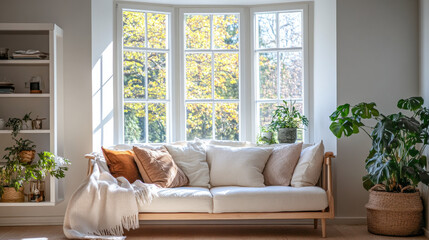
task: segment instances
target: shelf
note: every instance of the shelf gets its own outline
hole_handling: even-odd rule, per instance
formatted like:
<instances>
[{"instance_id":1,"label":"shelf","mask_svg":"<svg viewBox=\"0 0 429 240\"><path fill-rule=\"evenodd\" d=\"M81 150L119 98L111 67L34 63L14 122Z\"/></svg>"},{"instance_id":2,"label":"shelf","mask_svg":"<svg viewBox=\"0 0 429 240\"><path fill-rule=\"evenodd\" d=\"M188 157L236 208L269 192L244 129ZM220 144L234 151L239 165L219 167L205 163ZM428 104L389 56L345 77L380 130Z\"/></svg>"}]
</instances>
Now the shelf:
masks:
<instances>
[{"instance_id":1,"label":"shelf","mask_svg":"<svg viewBox=\"0 0 429 240\"><path fill-rule=\"evenodd\" d=\"M21 130L20 133L25 134L33 134L46 133L44 134L48 133L48 135L51 131L48 129L42 129L40 130ZM0 130L0 134L10 134L13 132L10 130Z\"/></svg>"},{"instance_id":2,"label":"shelf","mask_svg":"<svg viewBox=\"0 0 429 240\"><path fill-rule=\"evenodd\" d=\"M55 203L53 202L0 202L0 207L20 206L55 206Z\"/></svg>"},{"instance_id":3,"label":"shelf","mask_svg":"<svg viewBox=\"0 0 429 240\"><path fill-rule=\"evenodd\" d=\"M49 65L50 61L50 60L31 59L15 59L13 60L0 60L0 65Z\"/></svg>"},{"instance_id":4,"label":"shelf","mask_svg":"<svg viewBox=\"0 0 429 240\"><path fill-rule=\"evenodd\" d=\"M0 98L49 98L50 96L50 94L48 93L37 94L37 93L32 94L28 93L11 93L9 94L0 94Z\"/></svg>"}]
</instances>

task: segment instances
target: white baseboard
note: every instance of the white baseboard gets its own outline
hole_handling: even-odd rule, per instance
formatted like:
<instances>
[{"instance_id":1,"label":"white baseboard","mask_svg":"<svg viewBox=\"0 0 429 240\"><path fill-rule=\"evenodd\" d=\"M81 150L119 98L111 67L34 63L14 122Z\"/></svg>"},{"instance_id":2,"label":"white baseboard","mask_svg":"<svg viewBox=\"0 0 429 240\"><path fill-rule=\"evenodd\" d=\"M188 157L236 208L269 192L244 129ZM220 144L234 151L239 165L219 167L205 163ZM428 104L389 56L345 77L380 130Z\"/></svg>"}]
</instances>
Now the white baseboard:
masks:
<instances>
[{"instance_id":1,"label":"white baseboard","mask_svg":"<svg viewBox=\"0 0 429 240\"><path fill-rule=\"evenodd\" d=\"M0 226L19 226L40 225L63 225L64 216L34 216L28 217L30 216L14 217L2 217L1 215L0 220Z\"/></svg>"},{"instance_id":2,"label":"white baseboard","mask_svg":"<svg viewBox=\"0 0 429 240\"><path fill-rule=\"evenodd\" d=\"M297 219L295 220L218 220L196 221L191 220L185 221L140 221L140 224L145 225L157 224L158 225L178 225L182 224L184 225L188 224L193 225L262 225L313 225L313 219ZM0 217L0 226L17 226L40 225L62 225L63 223L64 216L25 216L21 217ZM328 220L327 224L361 225L366 224L366 217L336 217L338 218ZM425 229L425 233L429 237L429 232Z\"/></svg>"}]
</instances>

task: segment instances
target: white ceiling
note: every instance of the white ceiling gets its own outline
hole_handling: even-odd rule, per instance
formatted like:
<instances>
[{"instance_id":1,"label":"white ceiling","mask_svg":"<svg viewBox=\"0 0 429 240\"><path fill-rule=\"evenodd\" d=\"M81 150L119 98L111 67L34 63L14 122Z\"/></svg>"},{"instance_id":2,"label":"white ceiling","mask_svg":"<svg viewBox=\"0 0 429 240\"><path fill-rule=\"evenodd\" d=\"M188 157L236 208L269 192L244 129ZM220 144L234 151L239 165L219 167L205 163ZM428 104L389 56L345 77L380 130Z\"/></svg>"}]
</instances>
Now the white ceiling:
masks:
<instances>
[{"instance_id":1,"label":"white ceiling","mask_svg":"<svg viewBox=\"0 0 429 240\"><path fill-rule=\"evenodd\" d=\"M129 1L137 2L154 3L158 4L175 5L252 5L267 4L284 3L293 2L297 2L310 1L308 0L131 0Z\"/></svg>"}]
</instances>

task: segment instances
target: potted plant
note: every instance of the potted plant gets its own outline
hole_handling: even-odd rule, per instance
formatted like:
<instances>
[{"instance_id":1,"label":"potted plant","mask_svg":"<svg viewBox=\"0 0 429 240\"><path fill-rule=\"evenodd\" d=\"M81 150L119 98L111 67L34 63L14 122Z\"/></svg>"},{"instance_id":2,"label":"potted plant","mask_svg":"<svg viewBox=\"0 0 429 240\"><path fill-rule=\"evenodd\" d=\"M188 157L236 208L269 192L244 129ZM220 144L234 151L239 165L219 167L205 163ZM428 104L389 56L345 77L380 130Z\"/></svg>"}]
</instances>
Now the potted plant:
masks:
<instances>
[{"instance_id":1,"label":"potted plant","mask_svg":"<svg viewBox=\"0 0 429 240\"><path fill-rule=\"evenodd\" d=\"M417 187L419 183L429 184L429 173L425 170L426 160L424 152L429 140L429 110L423 106L424 100L420 97L412 97L399 100L397 104L398 109L408 110L410 114L397 113L388 115L381 114L376 108L376 103L360 103L352 107L348 104L340 105L330 117L331 121L330 129L337 138L344 136L350 136L359 133L361 129L372 141L372 146L365 161L365 167L368 174L362 178L364 188L370 191L369 201L366 206L367 210L368 232L385 235L406 236L420 234L423 218L423 208ZM390 219L385 221L382 219Z\"/></svg>"},{"instance_id":2,"label":"potted plant","mask_svg":"<svg viewBox=\"0 0 429 240\"><path fill-rule=\"evenodd\" d=\"M27 130L32 129L32 123L31 112L26 114L25 114L22 120L22 128L23 130Z\"/></svg>"},{"instance_id":3,"label":"potted plant","mask_svg":"<svg viewBox=\"0 0 429 240\"><path fill-rule=\"evenodd\" d=\"M5 125L6 127L10 127L12 130L12 134L15 138L16 137L22 128L22 126L23 124L21 119L17 118L9 118Z\"/></svg>"},{"instance_id":4,"label":"potted plant","mask_svg":"<svg viewBox=\"0 0 429 240\"><path fill-rule=\"evenodd\" d=\"M13 138L14 142L15 140L15 145L6 148L5 151L7 151L14 155L17 155L20 162L23 163L31 163L35 157L35 152L36 154L35 147L36 147L31 140L19 138L20 139Z\"/></svg>"},{"instance_id":5,"label":"potted plant","mask_svg":"<svg viewBox=\"0 0 429 240\"><path fill-rule=\"evenodd\" d=\"M33 180L41 181L49 174L57 179L66 177L64 172L68 170L69 160L59 157L57 157L53 154L49 152L42 152L38 154L39 160L33 164L24 164L19 161L19 157L10 151L2 158L6 160L6 165L0 167L0 197L2 202L24 202L24 196L23 191L24 189L23 184Z\"/></svg>"},{"instance_id":6,"label":"potted plant","mask_svg":"<svg viewBox=\"0 0 429 240\"><path fill-rule=\"evenodd\" d=\"M274 130L269 126L262 126L260 130L260 134L258 135L257 144L273 144L277 143L275 135L275 130Z\"/></svg>"},{"instance_id":7,"label":"potted plant","mask_svg":"<svg viewBox=\"0 0 429 240\"><path fill-rule=\"evenodd\" d=\"M278 142L283 143L294 143L297 138L297 129L303 125L307 127L309 122L306 116L300 113L295 106L295 102L291 102L288 104L284 99L284 105L279 105L275 111L274 110L273 119L270 125L271 129L277 130L278 134Z\"/></svg>"}]
</instances>

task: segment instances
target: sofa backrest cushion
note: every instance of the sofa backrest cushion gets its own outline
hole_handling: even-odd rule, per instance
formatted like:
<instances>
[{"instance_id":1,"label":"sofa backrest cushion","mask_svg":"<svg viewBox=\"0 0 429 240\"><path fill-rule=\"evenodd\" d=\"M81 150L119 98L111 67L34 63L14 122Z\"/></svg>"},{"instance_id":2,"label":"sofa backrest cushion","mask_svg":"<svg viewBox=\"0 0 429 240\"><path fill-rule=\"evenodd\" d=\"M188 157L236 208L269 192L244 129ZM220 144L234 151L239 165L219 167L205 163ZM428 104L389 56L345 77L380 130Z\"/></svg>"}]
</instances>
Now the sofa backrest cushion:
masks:
<instances>
[{"instance_id":1,"label":"sofa backrest cushion","mask_svg":"<svg viewBox=\"0 0 429 240\"><path fill-rule=\"evenodd\" d=\"M321 172L323 162L324 152L324 146L321 140L319 143L313 146L308 147L302 150L300 158L295 169L292 177L291 184L293 187L297 187L314 186L318 182Z\"/></svg>"},{"instance_id":2,"label":"sofa backrest cushion","mask_svg":"<svg viewBox=\"0 0 429 240\"><path fill-rule=\"evenodd\" d=\"M233 186L256 187L264 187L264 177L262 173L266 163L272 151L272 148L244 147L209 146L207 149L207 159L210 169L210 183L213 187L218 186Z\"/></svg>"},{"instance_id":3,"label":"sofa backrest cushion","mask_svg":"<svg viewBox=\"0 0 429 240\"><path fill-rule=\"evenodd\" d=\"M202 187L209 187L209 169L208 164L206 160L206 153L205 144L199 140L194 142L189 142L185 145L174 145L166 144L165 146L168 151L171 155L174 161L183 171L189 180L189 186Z\"/></svg>"},{"instance_id":4,"label":"sofa backrest cushion","mask_svg":"<svg viewBox=\"0 0 429 240\"><path fill-rule=\"evenodd\" d=\"M134 146L133 149L135 157L136 162L139 170L143 178L144 182L148 183L152 183L162 187L170 188L184 186L188 184L188 179L181 169L176 165L171 156L165 147L161 147L161 149L155 149L141 148Z\"/></svg>"},{"instance_id":5,"label":"sofa backrest cushion","mask_svg":"<svg viewBox=\"0 0 429 240\"><path fill-rule=\"evenodd\" d=\"M270 186L276 185L285 186L289 186L295 168L300 157L302 147L302 143L298 143L292 144L281 145L274 148L272 153L267 162L263 172L264 177L265 181L265 185Z\"/></svg>"},{"instance_id":6,"label":"sofa backrest cushion","mask_svg":"<svg viewBox=\"0 0 429 240\"><path fill-rule=\"evenodd\" d=\"M207 142L207 145L225 146L234 147L252 147L256 146L256 145L250 142L246 141L241 141L223 140L211 140Z\"/></svg>"},{"instance_id":7,"label":"sofa backrest cushion","mask_svg":"<svg viewBox=\"0 0 429 240\"><path fill-rule=\"evenodd\" d=\"M128 151L118 151L106 149L102 147L102 151L108 167L111 174L116 178L121 176L126 178L130 183L134 183L137 180L143 180L137 168L132 151L126 150Z\"/></svg>"}]
</instances>

